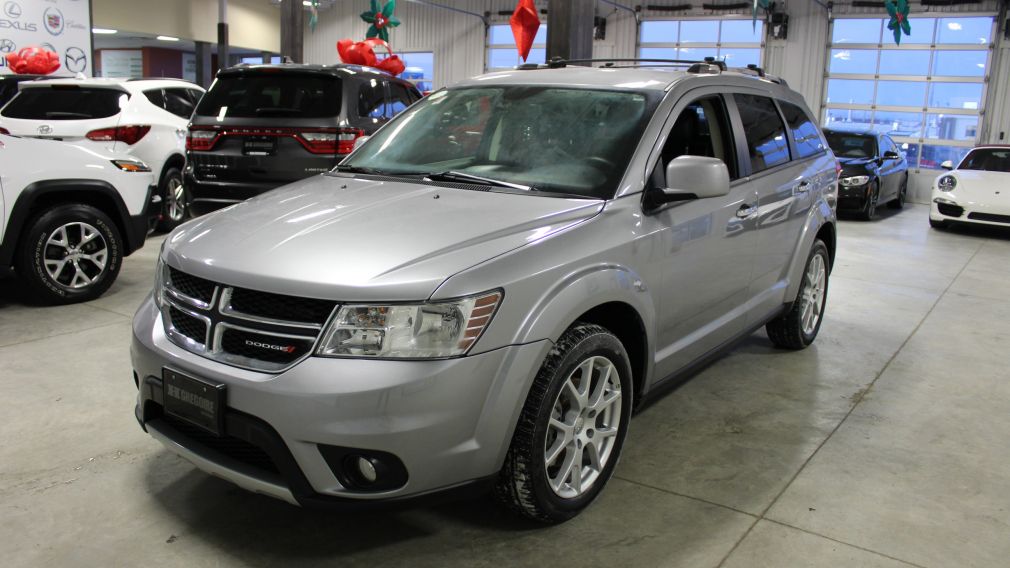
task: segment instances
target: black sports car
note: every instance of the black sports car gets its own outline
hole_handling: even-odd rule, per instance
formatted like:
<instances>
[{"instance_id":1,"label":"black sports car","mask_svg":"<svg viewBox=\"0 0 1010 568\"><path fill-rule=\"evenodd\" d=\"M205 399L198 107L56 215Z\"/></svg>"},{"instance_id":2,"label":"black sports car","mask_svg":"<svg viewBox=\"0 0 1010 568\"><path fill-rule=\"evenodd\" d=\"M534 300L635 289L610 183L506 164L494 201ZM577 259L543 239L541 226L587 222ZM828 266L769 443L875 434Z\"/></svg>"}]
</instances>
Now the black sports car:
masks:
<instances>
[{"instance_id":1,"label":"black sports car","mask_svg":"<svg viewBox=\"0 0 1010 568\"><path fill-rule=\"evenodd\" d=\"M906 199L908 183L908 170L906 158L889 136L869 131L852 131L825 129L824 133L830 146L841 165L838 206L839 211L854 211L864 220L874 219L878 205L886 202L890 208L902 208Z\"/></svg>"}]
</instances>

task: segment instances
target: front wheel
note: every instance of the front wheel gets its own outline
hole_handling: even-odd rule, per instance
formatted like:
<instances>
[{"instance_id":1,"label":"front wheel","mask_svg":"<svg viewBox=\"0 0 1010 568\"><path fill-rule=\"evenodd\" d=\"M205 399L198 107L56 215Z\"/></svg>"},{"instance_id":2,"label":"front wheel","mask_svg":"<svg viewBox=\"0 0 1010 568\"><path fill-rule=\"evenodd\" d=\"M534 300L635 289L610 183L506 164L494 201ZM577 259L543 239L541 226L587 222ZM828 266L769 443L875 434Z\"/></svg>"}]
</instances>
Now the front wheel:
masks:
<instances>
[{"instance_id":1,"label":"front wheel","mask_svg":"<svg viewBox=\"0 0 1010 568\"><path fill-rule=\"evenodd\" d=\"M873 184L870 189L865 201L863 209L859 213L859 218L865 221L871 221L876 217L879 197L879 184Z\"/></svg>"},{"instance_id":2,"label":"front wheel","mask_svg":"<svg viewBox=\"0 0 1010 568\"><path fill-rule=\"evenodd\" d=\"M795 350L803 349L812 343L817 336L823 317L826 301L830 261L827 246L819 239L814 242L807 261L798 295L791 308L788 312L766 324L766 331L769 338L776 347Z\"/></svg>"},{"instance_id":3,"label":"front wheel","mask_svg":"<svg viewBox=\"0 0 1010 568\"><path fill-rule=\"evenodd\" d=\"M601 492L618 462L630 419L633 392L630 363L626 351L618 339L606 329L598 325L578 322L563 335L545 360L531 388L516 428L510 448L495 488L497 498L518 513L541 522L556 523L570 519L587 507Z\"/></svg>"},{"instance_id":4,"label":"front wheel","mask_svg":"<svg viewBox=\"0 0 1010 568\"><path fill-rule=\"evenodd\" d=\"M163 205L160 219L157 226L158 231L169 232L185 220L188 214L188 197L185 190L182 172L177 168L171 168L164 175L161 186L162 200Z\"/></svg>"},{"instance_id":5,"label":"front wheel","mask_svg":"<svg viewBox=\"0 0 1010 568\"><path fill-rule=\"evenodd\" d=\"M95 299L105 292L116 279L122 262L122 243L119 230L106 214L90 205L68 204L54 207L35 218L21 241L18 265L18 274L30 295L37 301L48 304L67 304Z\"/></svg>"}]
</instances>

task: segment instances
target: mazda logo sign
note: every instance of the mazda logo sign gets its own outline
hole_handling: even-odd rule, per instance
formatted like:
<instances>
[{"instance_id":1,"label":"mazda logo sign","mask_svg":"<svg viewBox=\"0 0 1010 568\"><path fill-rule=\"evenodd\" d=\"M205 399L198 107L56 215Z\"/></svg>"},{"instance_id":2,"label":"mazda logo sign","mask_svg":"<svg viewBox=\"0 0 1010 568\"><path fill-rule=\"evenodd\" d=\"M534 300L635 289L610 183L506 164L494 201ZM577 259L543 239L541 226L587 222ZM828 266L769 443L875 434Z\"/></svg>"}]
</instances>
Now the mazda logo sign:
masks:
<instances>
[{"instance_id":1,"label":"mazda logo sign","mask_svg":"<svg viewBox=\"0 0 1010 568\"><path fill-rule=\"evenodd\" d=\"M81 48L75 47L70 47L65 51L64 63L67 70L74 73L83 72L87 66L87 57L85 53Z\"/></svg>"}]
</instances>

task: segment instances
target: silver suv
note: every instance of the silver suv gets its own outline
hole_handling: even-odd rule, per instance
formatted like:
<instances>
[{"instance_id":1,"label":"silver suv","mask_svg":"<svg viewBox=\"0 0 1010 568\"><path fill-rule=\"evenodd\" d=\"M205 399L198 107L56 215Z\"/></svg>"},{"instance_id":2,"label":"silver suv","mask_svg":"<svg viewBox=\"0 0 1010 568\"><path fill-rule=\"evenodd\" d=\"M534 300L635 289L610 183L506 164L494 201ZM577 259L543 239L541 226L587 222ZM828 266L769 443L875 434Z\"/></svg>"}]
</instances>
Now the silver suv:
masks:
<instances>
[{"instance_id":1,"label":"silver suv","mask_svg":"<svg viewBox=\"0 0 1010 568\"><path fill-rule=\"evenodd\" d=\"M488 488L521 514L550 523L570 519L594 500L614 472L636 403L763 325L778 347L800 350L814 341L821 323L835 244L836 161L800 95L758 69L732 71L711 62L673 69L540 67L485 75L429 95L383 127L331 172L292 184L181 226L165 240L153 293L135 314L132 356L139 393L135 416L151 435L196 466L247 489L302 505L355 505L409 501L438 492Z\"/></svg>"}]
</instances>

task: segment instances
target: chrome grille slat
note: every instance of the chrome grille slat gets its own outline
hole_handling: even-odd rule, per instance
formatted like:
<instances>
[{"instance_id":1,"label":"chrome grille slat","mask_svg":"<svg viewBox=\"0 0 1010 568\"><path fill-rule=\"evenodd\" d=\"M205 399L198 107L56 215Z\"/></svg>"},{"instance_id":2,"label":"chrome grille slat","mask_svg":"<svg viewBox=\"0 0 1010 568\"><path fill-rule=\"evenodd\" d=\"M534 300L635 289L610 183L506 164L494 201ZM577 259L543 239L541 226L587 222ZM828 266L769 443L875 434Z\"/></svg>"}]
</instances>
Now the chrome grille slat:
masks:
<instances>
[{"instance_id":1,"label":"chrome grille slat","mask_svg":"<svg viewBox=\"0 0 1010 568\"><path fill-rule=\"evenodd\" d=\"M262 372L281 372L300 362L314 351L324 325L338 306L336 302L295 297L243 289L238 289L256 300L254 304L262 306L271 316L291 310L306 320L306 313L318 319L326 318L321 323L284 319L234 310L231 300L236 288L194 277L169 266L170 277L164 282L165 292L162 313L167 336L173 343L193 353L225 364ZM198 326L204 326L206 337L202 343L191 338ZM175 287L175 281L186 283L184 292ZM187 322L182 318L193 318Z\"/></svg>"}]
</instances>

